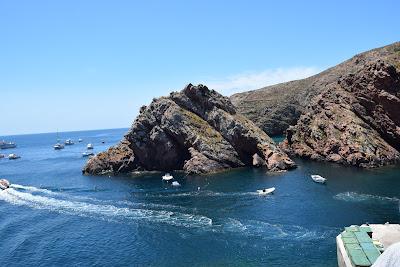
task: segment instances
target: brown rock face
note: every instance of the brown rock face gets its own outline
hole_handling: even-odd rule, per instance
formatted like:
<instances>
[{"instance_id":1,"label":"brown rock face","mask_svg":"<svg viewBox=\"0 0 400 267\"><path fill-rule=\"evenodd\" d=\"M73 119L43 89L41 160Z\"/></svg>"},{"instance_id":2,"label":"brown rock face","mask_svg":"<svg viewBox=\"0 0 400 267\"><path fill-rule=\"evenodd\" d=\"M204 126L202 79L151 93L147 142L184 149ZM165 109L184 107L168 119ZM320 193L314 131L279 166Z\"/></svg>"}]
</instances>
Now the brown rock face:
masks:
<instances>
[{"instance_id":1,"label":"brown rock face","mask_svg":"<svg viewBox=\"0 0 400 267\"><path fill-rule=\"evenodd\" d=\"M194 86L190 84L180 92L172 92L169 97L162 97L153 101L148 107L142 107L139 115L134 122L131 128L119 145L99 154L88 161L83 170L85 174L99 174L108 172L117 173L124 173L137 170L152 170L165 171L182 169L189 173L205 173L219 171L225 169L253 165L253 155L256 154L263 159L273 158L275 162L266 164L267 168L273 170L284 170L296 167L294 162L270 139L268 135L256 126L249 120L238 114L229 99L202 85ZM265 147L270 151L271 155L265 155Z\"/></svg>"},{"instance_id":2,"label":"brown rock face","mask_svg":"<svg viewBox=\"0 0 400 267\"><path fill-rule=\"evenodd\" d=\"M340 79L337 84L330 85L324 92L314 98L307 108L307 112L301 116L297 124L287 130L287 137L281 146L286 150L303 157L363 167L375 167L398 162L400 158L400 76L394 67L379 60L364 65L360 70L353 74L349 74Z\"/></svg>"},{"instance_id":3,"label":"brown rock face","mask_svg":"<svg viewBox=\"0 0 400 267\"><path fill-rule=\"evenodd\" d=\"M270 86L259 89L232 95L230 98L232 102L236 107L238 112L252 121L269 135L275 135L284 134L288 127L296 124L299 117L307 111L307 107L313 98L325 91L327 86L337 83L342 76L359 71L366 64L381 59L400 70L400 41L387 46L371 50L360 54L338 65L328 69L318 74L308 78Z\"/></svg>"}]
</instances>

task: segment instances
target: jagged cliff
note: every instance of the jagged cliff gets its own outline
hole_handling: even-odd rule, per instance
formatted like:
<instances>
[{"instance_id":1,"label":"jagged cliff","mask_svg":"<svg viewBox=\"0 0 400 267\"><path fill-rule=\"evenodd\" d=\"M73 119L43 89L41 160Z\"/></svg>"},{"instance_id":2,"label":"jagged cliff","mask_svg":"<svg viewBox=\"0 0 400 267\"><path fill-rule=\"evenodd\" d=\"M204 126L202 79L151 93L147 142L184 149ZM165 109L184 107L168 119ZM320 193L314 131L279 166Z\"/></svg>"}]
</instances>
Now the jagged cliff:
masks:
<instances>
[{"instance_id":1,"label":"jagged cliff","mask_svg":"<svg viewBox=\"0 0 400 267\"><path fill-rule=\"evenodd\" d=\"M300 156L313 159L334 162L362 167L375 167L400 162L400 76L395 67L380 60L364 63L358 71L343 76L337 82L326 86L324 90L309 103L305 111L295 126L290 127L287 131L287 138L281 145L285 150Z\"/></svg>"},{"instance_id":2,"label":"jagged cliff","mask_svg":"<svg viewBox=\"0 0 400 267\"><path fill-rule=\"evenodd\" d=\"M160 171L183 170L189 173L209 173L231 168L256 165L263 166L272 171L286 170L295 167L294 163L273 141L269 136L252 122L236 112L235 108L229 99L202 85L194 86L190 84L180 92L173 92L169 96L156 99L148 106L143 106L131 128L120 143L106 151L99 154L89 160L83 170L84 174L125 173L138 170L156 170Z\"/></svg>"},{"instance_id":3,"label":"jagged cliff","mask_svg":"<svg viewBox=\"0 0 400 267\"><path fill-rule=\"evenodd\" d=\"M336 66L326 70L318 74L308 78L270 86L256 90L246 92L233 95L229 98L236 107L238 112L251 120L258 126L270 135L284 134L287 128L291 125L295 125L300 116L304 113L311 100L322 92L331 84L336 84L339 79L344 75L357 72L366 64L380 59L394 66L400 71L400 41L396 43L362 53Z\"/></svg>"}]
</instances>

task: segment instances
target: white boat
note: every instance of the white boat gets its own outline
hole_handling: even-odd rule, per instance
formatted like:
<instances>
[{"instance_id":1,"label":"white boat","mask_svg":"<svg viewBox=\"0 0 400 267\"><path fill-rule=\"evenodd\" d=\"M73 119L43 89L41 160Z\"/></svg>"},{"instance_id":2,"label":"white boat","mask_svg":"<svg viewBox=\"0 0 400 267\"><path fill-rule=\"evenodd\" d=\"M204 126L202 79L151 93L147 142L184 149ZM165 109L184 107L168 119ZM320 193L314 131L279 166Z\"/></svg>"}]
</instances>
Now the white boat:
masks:
<instances>
[{"instance_id":1,"label":"white boat","mask_svg":"<svg viewBox=\"0 0 400 267\"><path fill-rule=\"evenodd\" d=\"M10 182L8 180L4 179L0 179L0 189L3 190L4 190L10 187Z\"/></svg>"},{"instance_id":2,"label":"white boat","mask_svg":"<svg viewBox=\"0 0 400 267\"><path fill-rule=\"evenodd\" d=\"M327 179L319 175L311 175L311 177L314 182L323 184L325 183Z\"/></svg>"},{"instance_id":3,"label":"white boat","mask_svg":"<svg viewBox=\"0 0 400 267\"><path fill-rule=\"evenodd\" d=\"M94 148L92 144L90 142L87 146L87 149L93 149Z\"/></svg>"},{"instance_id":4,"label":"white boat","mask_svg":"<svg viewBox=\"0 0 400 267\"><path fill-rule=\"evenodd\" d=\"M94 156L94 153L92 152L83 152L82 155L83 157L87 157Z\"/></svg>"},{"instance_id":5,"label":"white boat","mask_svg":"<svg viewBox=\"0 0 400 267\"><path fill-rule=\"evenodd\" d=\"M13 142L6 142L3 140L4 141L0 141L0 149L5 149L16 148L16 144Z\"/></svg>"},{"instance_id":6,"label":"white boat","mask_svg":"<svg viewBox=\"0 0 400 267\"><path fill-rule=\"evenodd\" d=\"M162 180L165 181L169 181L173 179L173 176L168 173L166 173L163 177L162 175Z\"/></svg>"},{"instance_id":7,"label":"white boat","mask_svg":"<svg viewBox=\"0 0 400 267\"><path fill-rule=\"evenodd\" d=\"M21 158L21 157L15 154L9 154L8 157L8 159L13 160Z\"/></svg>"},{"instance_id":8,"label":"white boat","mask_svg":"<svg viewBox=\"0 0 400 267\"><path fill-rule=\"evenodd\" d=\"M80 137L78 140L79 143L83 141Z\"/></svg>"},{"instance_id":9,"label":"white boat","mask_svg":"<svg viewBox=\"0 0 400 267\"><path fill-rule=\"evenodd\" d=\"M181 184L177 181L173 181L172 184L172 186L177 187L181 186L179 185Z\"/></svg>"},{"instance_id":10,"label":"white boat","mask_svg":"<svg viewBox=\"0 0 400 267\"><path fill-rule=\"evenodd\" d=\"M55 150L59 150L64 149L64 145L60 143L58 143L53 146Z\"/></svg>"},{"instance_id":11,"label":"white boat","mask_svg":"<svg viewBox=\"0 0 400 267\"><path fill-rule=\"evenodd\" d=\"M270 187L272 188L261 189L263 190L257 190L257 193L260 195L266 195L271 194L275 191L275 187Z\"/></svg>"},{"instance_id":12,"label":"white boat","mask_svg":"<svg viewBox=\"0 0 400 267\"><path fill-rule=\"evenodd\" d=\"M69 139L68 138L65 142L65 145L74 145L74 144L73 140Z\"/></svg>"}]
</instances>

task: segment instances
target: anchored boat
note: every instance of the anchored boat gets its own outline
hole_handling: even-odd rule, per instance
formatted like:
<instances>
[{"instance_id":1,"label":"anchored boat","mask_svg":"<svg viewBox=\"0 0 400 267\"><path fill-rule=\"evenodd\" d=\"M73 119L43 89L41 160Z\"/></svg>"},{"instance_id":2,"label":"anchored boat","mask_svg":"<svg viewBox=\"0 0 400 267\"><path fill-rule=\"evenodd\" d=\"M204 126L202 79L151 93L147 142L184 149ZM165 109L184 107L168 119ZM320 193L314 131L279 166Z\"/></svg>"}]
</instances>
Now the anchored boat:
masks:
<instances>
[{"instance_id":1,"label":"anchored boat","mask_svg":"<svg viewBox=\"0 0 400 267\"><path fill-rule=\"evenodd\" d=\"M74 145L74 143L71 139L67 139L65 142L65 145Z\"/></svg>"},{"instance_id":2,"label":"anchored boat","mask_svg":"<svg viewBox=\"0 0 400 267\"><path fill-rule=\"evenodd\" d=\"M8 157L9 160L13 160L21 158L21 157L15 154L9 154Z\"/></svg>"},{"instance_id":3,"label":"anchored boat","mask_svg":"<svg viewBox=\"0 0 400 267\"><path fill-rule=\"evenodd\" d=\"M90 142L87 146L87 149L93 149L94 148L92 144Z\"/></svg>"},{"instance_id":4,"label":"anchored boat","mask_svg":"<svg viewBox=\"0 0 400 267\"><path fill-rule=\"evenodd\" d=\"M323 184L327 182L326 181L327 179L319 175L311 175L311 177L314 182Z\"/></svg>"},{"instance_id":5,"label":"anchored boat","mask_svg":"<svg viewBox=\"0 0 400 267\"><path fill-rule=\"evenodd\" d=\"M164 181L168 181L173 180L173 176L168 173L167 173L163 176L162 177L163 182Z\"/></svg>"},{"instance_id":6,"label":"anchored boat","mask_svg":"<svg viewBox=\"0 0 400 267\"><path fill-rule=\"evenodd\" d=\"M0 149L7 149L16 148L16 144L13 142L6 142L3 140L4 141L0 141Z\"/></svg>"}]
</instances>

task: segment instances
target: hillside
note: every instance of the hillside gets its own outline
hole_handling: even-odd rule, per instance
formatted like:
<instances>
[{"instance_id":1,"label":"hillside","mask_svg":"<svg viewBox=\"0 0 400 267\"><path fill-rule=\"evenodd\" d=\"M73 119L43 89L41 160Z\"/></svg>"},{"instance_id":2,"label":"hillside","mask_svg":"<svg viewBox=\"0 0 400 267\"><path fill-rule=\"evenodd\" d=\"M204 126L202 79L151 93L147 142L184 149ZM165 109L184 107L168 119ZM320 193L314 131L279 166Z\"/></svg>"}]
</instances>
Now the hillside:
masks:
<instances>
[{"instance_id":1,"label":"hillside","mask_svg":"<svg viewBox=\"0 0 400 267\"><path fill-rule=\"evenodd\" d=\"M318 74L308 78L270 86L256 90L235 94L230 97L231 101L236 107L238 112L251 120L268 134L273 135L284 134L286 129L291 125L295 125L301 114L303 114L307 105L311 102L313 98L322 92L330 85L338 82L342 76L359 71L365 64L378 60L382 60L400 70L400 41L390 45L375 49L359 54L348 60L334 67L328 69Z\"/></svg>"}]
</instances>

